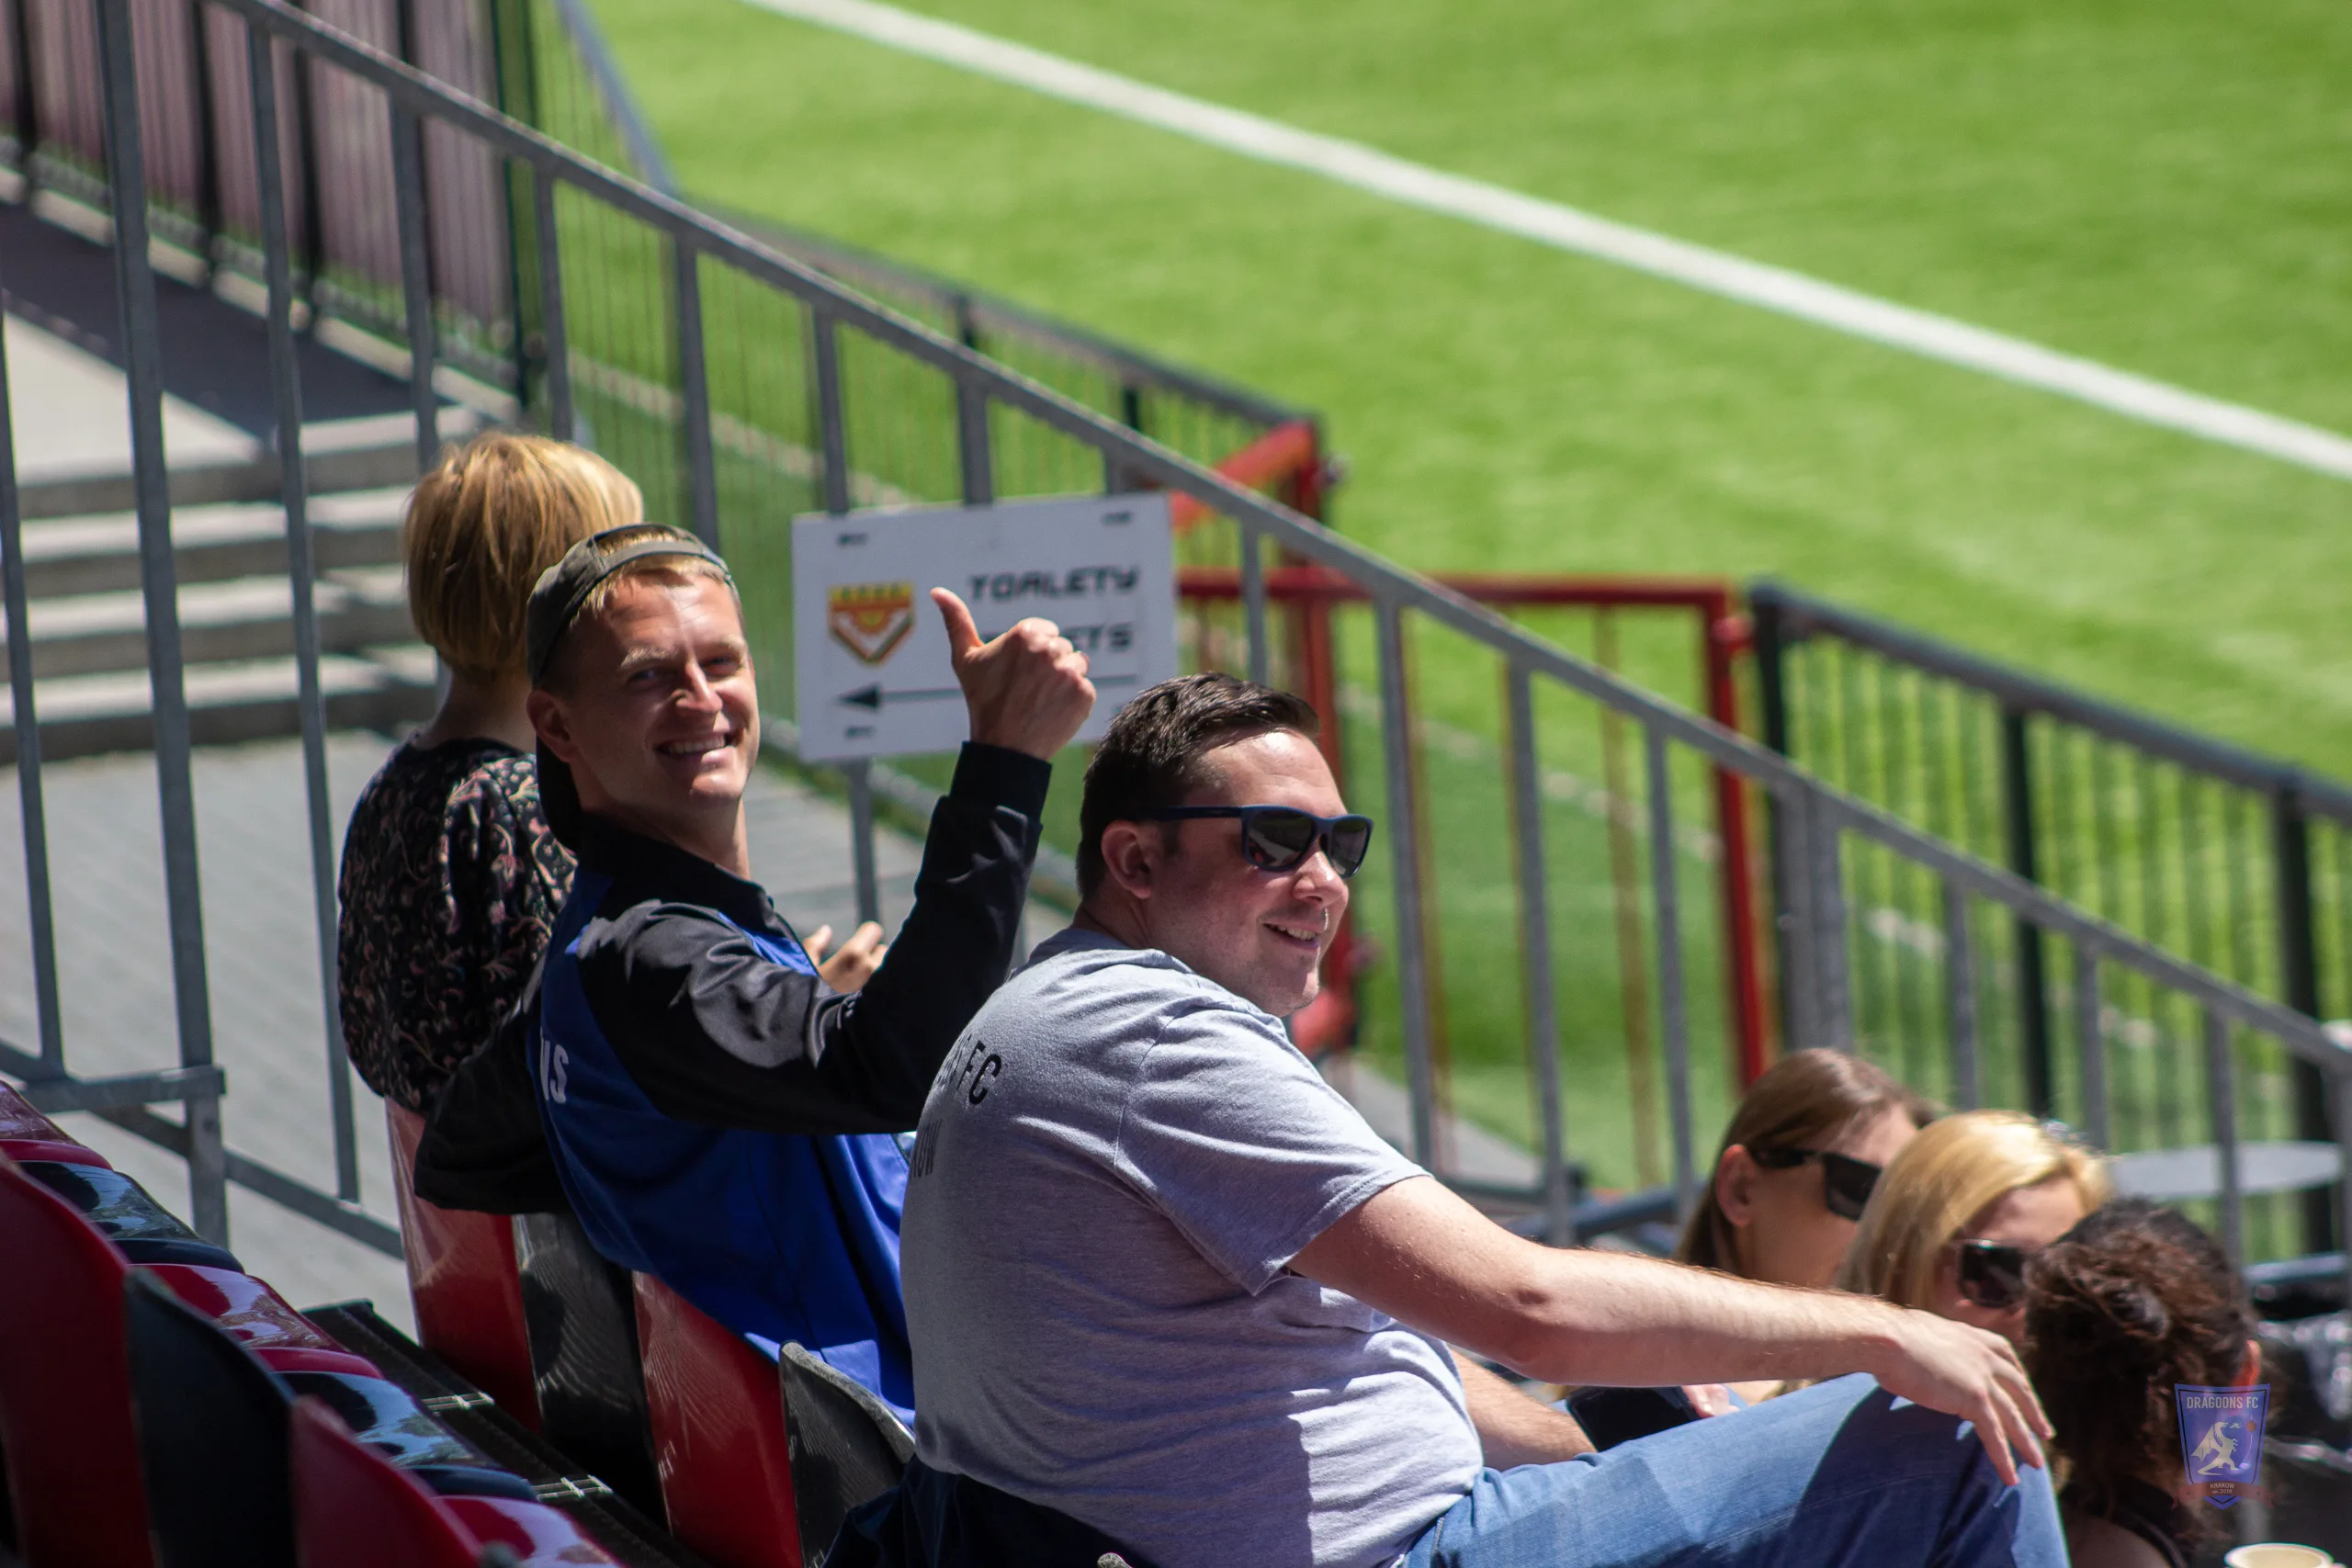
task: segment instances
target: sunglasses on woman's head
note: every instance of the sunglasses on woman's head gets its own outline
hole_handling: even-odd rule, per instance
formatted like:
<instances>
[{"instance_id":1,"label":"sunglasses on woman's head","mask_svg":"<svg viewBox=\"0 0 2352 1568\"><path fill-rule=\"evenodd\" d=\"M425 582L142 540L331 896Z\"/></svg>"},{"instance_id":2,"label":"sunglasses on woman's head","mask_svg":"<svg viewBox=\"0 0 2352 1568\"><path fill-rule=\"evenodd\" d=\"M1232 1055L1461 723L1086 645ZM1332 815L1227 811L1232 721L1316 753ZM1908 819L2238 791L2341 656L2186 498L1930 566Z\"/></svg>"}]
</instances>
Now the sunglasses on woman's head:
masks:
<instances>
[{"instance_id":1,"label":"sunglasses on woman's head","mask_svg":"<svg viewBox=\"0 0 2352 1568\"><path fill-rule=\"evenodd\" d=\"M1991 1311L2007 1311L2023 1300L2029 1251L2018 1246L1985 1240L1964 1240L1958 1243L1958 1287L1963 1298L1973 1304Z\"/></svg>"},{"instance_id":2,"label":"sunglasses on woman's head","mask_svg":"<svg viewBox=\"0 0 2352 1568\"><path fill-rule=\"evenodd\" d=\"M1823 1192L1825 1206L1834 1214L1849 1220L1859 1220L1883 1171L1881 1167L1831 1151L1760 1147L1748 1149L1750 1157L1766 1169L1786 1169L1816 1160L1822 1165L1824 1179Z\"/></svg>"},{"instance_id":3,"label":"sunglasses on woman's head","mask_svg":"<svg viewBox=\"0 0 2352 1568\"><path fill-rule=\"evenodd\" d=\"M1137 814L1138 819L1159 821L1217 818L1239 818L1241 850L1249 863L1269 872L1284 873L1298 869L1319 847L1343 879L1351 877L1365 859L1373 833L1374 820L1361 814L1322 818L1294 807L1275 806L1170 807Z\"/></svg>"}]
</instances>

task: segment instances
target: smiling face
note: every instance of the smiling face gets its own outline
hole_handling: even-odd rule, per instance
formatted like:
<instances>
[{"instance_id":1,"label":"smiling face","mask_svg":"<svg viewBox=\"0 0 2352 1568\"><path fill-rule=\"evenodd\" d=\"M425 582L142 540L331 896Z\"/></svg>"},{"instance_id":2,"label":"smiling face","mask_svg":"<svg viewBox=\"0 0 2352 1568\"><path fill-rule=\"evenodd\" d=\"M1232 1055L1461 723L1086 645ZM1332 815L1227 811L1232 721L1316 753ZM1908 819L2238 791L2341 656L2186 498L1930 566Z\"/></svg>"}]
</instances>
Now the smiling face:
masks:
<instances>
[{"instance_id":1,"label":"smiling face","mask_svg":"<svg viewBox=\"0 0 2352 1568\"><path fill-rule=\"evenodd\" d=\"M735 596L727 584L707 576L652 570L620 579L601 611L580 618L564 635L553 682L531 694L528 710L544 744L571 770L583 810L744 873L741 803L759 743L758 702L753 671Z\"/></svg>"},{"instance_id":2,"label":"smiling face","mask_svg":"<svg viewBox=\"0 0 2352 1568\"><path fill-rule=\"evenodd\" d=\"M1192 819L1163 825L1125 826L1104 840L1113 877L1134 897L1148 942L1278 1018L1287 1016L1312 1002L1319 988L1319 964L1348 905L1348 887L1320 848L1292 872L1261 870L1244 858L1238 819ZM1313 741L1294 731L1277 729L1218 747L1200 758L1199 783L1182 805L1278 805L1329 818L1346 811L1328 765Z\"/></svg>"}]
</instances>

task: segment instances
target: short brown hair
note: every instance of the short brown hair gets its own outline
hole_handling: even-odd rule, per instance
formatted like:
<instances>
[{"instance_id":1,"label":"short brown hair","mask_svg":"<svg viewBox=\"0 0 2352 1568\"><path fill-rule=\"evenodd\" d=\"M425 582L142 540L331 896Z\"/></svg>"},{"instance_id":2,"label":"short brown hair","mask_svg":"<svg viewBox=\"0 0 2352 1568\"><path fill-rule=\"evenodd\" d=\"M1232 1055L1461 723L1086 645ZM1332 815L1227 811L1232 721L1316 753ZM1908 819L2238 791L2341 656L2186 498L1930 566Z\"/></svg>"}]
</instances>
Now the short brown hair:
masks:
<instances>
[{"instance_id":1,"label":"short brown hair","mask_svg":"<svg viewBox=\"0 0 2352 1568\"><path fill-rule=\"evenodd\" d=\"M501 430L482 433L445 457L415 487L401 533L412 619L418 633L456 672L481 681L523 671L526 604L537 578L575 543L604 531L641 522L644 503L638 486L604 459L584 448L523 433Z\"/></svg>"},{"instance_id":2,"label":"short brown hair","mask_svg":"<svg viewBox=\"0 0 2352 1568\"><path fill-rule=\"evenodd\" d=\"M1844 1053L1813 1047L1790 1053L1758 1077L1745 1094L1723 1138L1715 1167L1729 1147L1796 1149L1818 1147L1841 1136L1847 1130L1889 1108L1902 1110L1916 1125L1923 1126L1936 1115L1935 1106L1863 1058ZM1733 1227L1720 1207L1711 1172L1699 1203L1687 1224L1675 1256L1681 1261L1736 1273L1739 1270Z\"/></svg>"},{"instance_id":3,"label":"short brown hair","mask_svg":"<svg viewBox=\"0 0 2352 1568\"><path fill-rule=\"evenodd\" d=\"M1319 732L1319 719L1312 705L1296 695L1223 673L1207 672L1165 682L1136 695L1114 718L1085 772L1077 868L1080 897L1091 897L1107 874L1101 844L1105 829L1114 821L1137 819L1142 813L1181 804L1200 780L1200 759L1213 749L1269 732L1290 731L1313 739Z\"/></svg>"}]
</instances>

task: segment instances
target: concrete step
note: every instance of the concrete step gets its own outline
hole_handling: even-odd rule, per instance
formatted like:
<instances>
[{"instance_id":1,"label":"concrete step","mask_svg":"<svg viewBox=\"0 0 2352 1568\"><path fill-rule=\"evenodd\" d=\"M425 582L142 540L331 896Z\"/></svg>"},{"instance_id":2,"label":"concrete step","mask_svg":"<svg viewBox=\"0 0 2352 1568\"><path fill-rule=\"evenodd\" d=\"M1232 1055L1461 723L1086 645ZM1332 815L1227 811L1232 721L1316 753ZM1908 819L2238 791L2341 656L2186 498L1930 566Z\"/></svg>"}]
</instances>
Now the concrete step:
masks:
<instances>
[{"instance_id":1,"label":"concrete step","mask_svg":"<svg viewBox=\"0 0 2352 1568\"><path fill-rule=\"evenodd\" d=\"M134 590L50 598L36 601L28 618L34 644L32 666L37 679L145 670L148 657L142 595ZM177 593L183 660L188 665L290 656L294 650L291 591L280 575L186 585ZM347 652L410 639L413 635L397 568L376 568L328 575L313 587L322 651ZM5 649L0 649L0 677L9 670Z\"/></svg>"},{"instance_id":2,"label":"concrete step","mask_svg":"<svg viewBox=\"0 0 2352 1568\"><path fill-rule=\"evenodd\" d=\"M22 528L28 595L35 600L138 590L141 582L136 518L127 512L27 522ZM288 565L283 511L269 504L224 504L175 510L173 522L176 578L182 585L286 574ZM397 487L314 497L309 508L314 555L322 572L398 565L398 530L407 491Z\"/></svg>"},{"instance_id":3,"label":"concrete step","mask_svg":"<svg viewBox=\"0 0 2352 1568\"><path fill-rule=\"evenodd\" d=\"M154 742L148 677L143 669L38 681L35 694L44 761L109 752L151 750ZM184 676L194 744L222 745L300 733L296 660L280 657L191 665ZM320 669L329 727L389 731L430 716L435 699L432 654L421 645L393 645L322 657ZM0 691L0 767L15 762L17 750L12 701Z\"/></svg>"}]
</instances>

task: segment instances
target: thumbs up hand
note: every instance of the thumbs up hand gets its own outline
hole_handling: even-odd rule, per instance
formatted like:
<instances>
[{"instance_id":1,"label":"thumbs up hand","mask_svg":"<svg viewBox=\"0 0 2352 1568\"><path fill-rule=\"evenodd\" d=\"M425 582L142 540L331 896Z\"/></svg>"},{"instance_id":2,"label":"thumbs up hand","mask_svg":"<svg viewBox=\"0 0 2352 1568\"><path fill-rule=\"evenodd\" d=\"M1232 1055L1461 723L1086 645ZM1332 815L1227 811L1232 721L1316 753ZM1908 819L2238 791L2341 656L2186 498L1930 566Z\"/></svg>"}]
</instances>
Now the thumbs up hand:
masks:
<instances>
[{"instance_id":1,"label":"thumbs up hand","mask_svg":"<svg viewBox=\"0 0 2352 1568\"><path fill-rule=\"evenodd\" d=\"M942 614L950 641L952 662L968 707L971 739L1048 760L1070 740L1090 715L1097 693L1087 677L1088 662L1050 620L1025 618L996 638L983 643L969 610L956 594L944 588L933 588L930 595Z\"/></svg>"}]
</instances>

